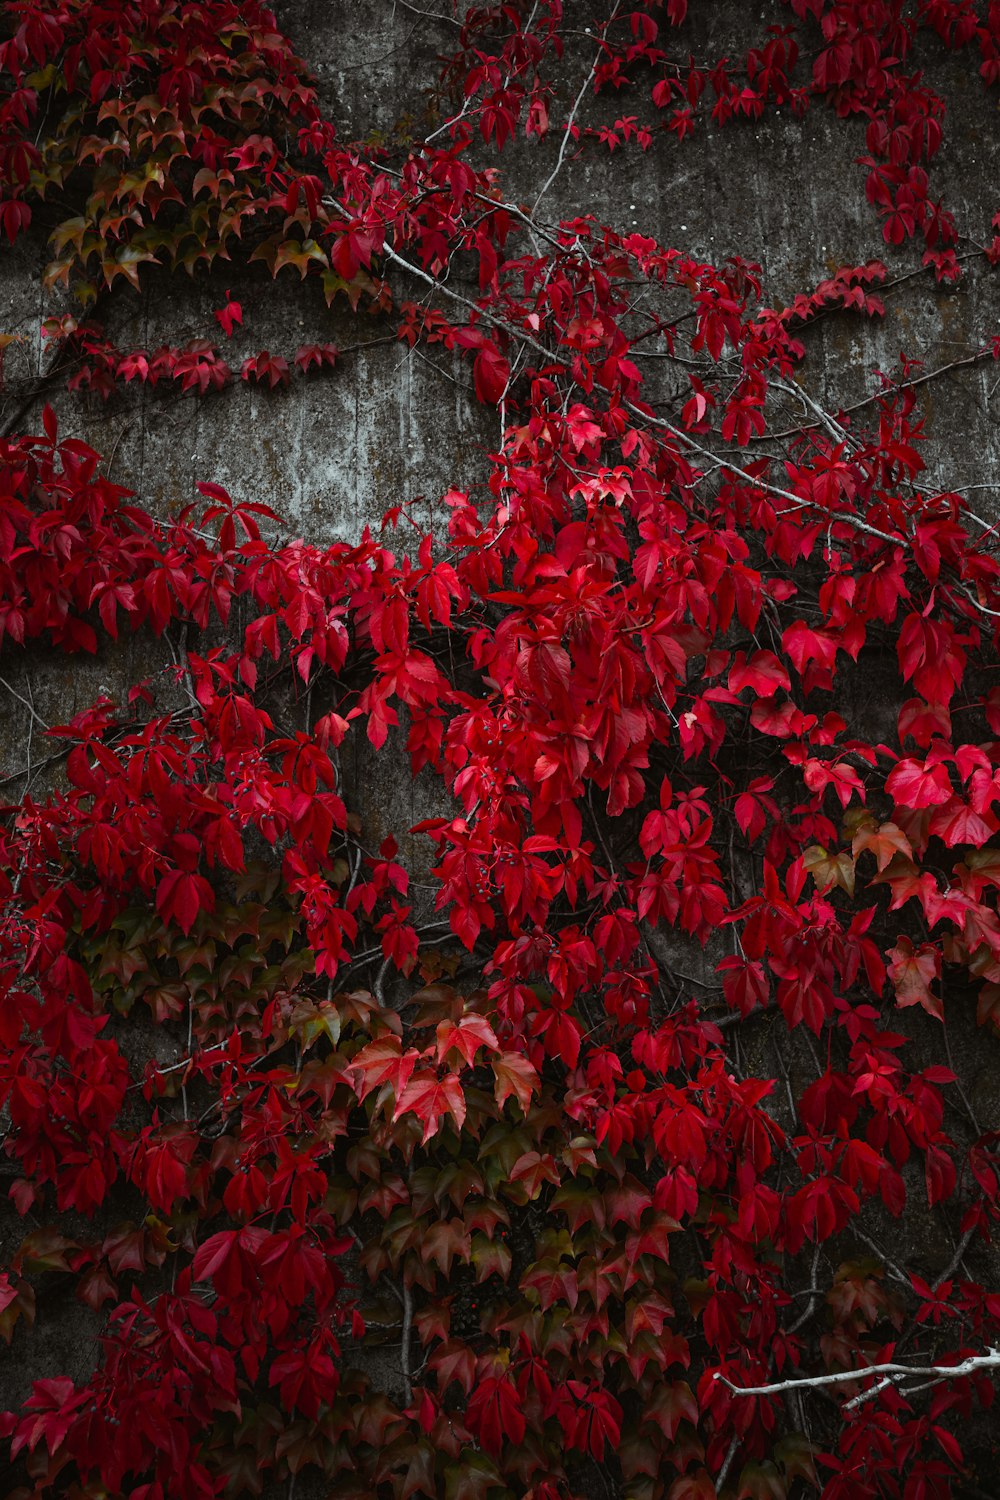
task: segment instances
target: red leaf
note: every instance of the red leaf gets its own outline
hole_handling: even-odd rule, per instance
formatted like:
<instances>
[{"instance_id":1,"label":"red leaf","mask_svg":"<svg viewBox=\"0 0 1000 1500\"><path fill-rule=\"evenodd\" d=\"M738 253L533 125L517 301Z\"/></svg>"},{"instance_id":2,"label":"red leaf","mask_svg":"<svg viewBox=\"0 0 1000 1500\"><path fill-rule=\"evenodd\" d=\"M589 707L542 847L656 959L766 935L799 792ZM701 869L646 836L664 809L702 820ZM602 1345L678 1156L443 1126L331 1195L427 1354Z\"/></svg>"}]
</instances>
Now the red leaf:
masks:
<instances>
[{"instance_id":1,"label":"red leaf","mask_svg":"<svg viewBox=\"0 0 1000 1500\"><path fill-rule=\"evenodd\" d=\"M451 1073L440 1079L434 1074L422 1071L413 1075L398 1098L394 1115L394 1120L408 1112L415 1113L424 1126L423 1139L425 1143L437 1133L441 1119L450 1114L456 1129L460 1131L465 1120L466 1108L464 1093L458 1078Z\"/></svg>"},{"instance_id":2,"label":"red leaf","mask_svg":"<svg viewBox=\"0 0 1000 1500\"><path fill-rule=\"evenodd\" d=\"M243 319L243 312L241 304L232 298L231 292L227 289L225 295L227 299L223 308L215 310L214 316L227 338L231 337L235 325L242 325Z\"/></svg>"},{"instance_id":3,"label":"red leaf","mask_svg":"<svg viewBox=\"0 0 1000 1500\"><path fill-rule=\"evenodd\" d=\"M488 1452L499 1454L507 1443L517 1445L523 1440L526 1429L526 1421L522 1404L514 1386L506 1376L486 1376L478 1382L470 1397L466 1410L466 1418L471 1429Z\"/></svg>"},{"instance_id":4,"label":"red leaf","mask_svg":"<svg viewBox=\"0 0 1000 1500\"><path fill-rule=\"evenodd\" d=\"M477 354L474 363L474 380L477 395L482 402L493 405L499 404L508 383L510 375L510 367L508 362L499 352L495 345L487 340Z\"/></svg>"},{"instance_id":5,"label":"red leaf","mask_svg":"<svg viewBox=\"0 0 1000 1500\"><path fill-rule=\"evenodd\" d=\"M171 870L161 878L156 890L156 908L165 921L174 921L186 936L191 930L201 910L211 913L215 907L215 892L204 877L179 870Z\"/></svg>"},{"instance_id":6,"label":"red leaf","mask_svg":"<svg viewBox=\"0 0 1000 1500\"><path fill-rule=\"evenodd\" d=\"M943 1021L943 1009L940 997L931 992L930 984L940 976L941 954L933 945L925 943L915 950L909 938L900 937L896 946L889 953L889 975L895 987L897 1004L901 1009L918 1003L932 1016Z\"/></svg>"},{"instance_id":7,"label":"red leaf","mask_svg":"<svg viewBox=\"0 0 1000 1500\"><path fill-rule=\"evenodd\" d=\"M495 1078L495 1096L497 1105L502 1109L507 1098L515 1096L523 1112L527 1113L533 1093L538 1091L540 1086L537 1071L527 1058L520 1054L512 1052L503 1052L500 1057L492 1059L491 1064Z\"/></svg>"}]
</instances>

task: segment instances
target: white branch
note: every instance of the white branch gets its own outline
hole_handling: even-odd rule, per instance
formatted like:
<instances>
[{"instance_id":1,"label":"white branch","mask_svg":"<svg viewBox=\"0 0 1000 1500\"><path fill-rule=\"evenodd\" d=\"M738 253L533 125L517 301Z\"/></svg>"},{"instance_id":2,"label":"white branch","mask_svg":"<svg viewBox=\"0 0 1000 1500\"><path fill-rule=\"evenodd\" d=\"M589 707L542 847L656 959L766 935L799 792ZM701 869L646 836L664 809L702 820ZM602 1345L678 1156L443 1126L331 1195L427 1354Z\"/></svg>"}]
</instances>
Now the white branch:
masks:
<instances>
[{"instance_id":1,"label":"white branch","mask_svg":"<svg viewBox=\"0 0 1000 1500\"><path fill-rule=\"evenodd\" d=\"M767 480L754 476L727 460L721 460L722 467L748 484L769 494L785 499L799 508L818 510L828 514L831 524L846 523L855 529L896 546L905 546L909 539L903 534L892 535L872 526L849 512L825 512L825 508ZM630 411L654 425L663 428L700 456L715 460L718 456L695 442L691 435L663 419L652 417L641 408L627 401L626 405Z\"/></svg>"},{"instance_id":2,"label":"white branch","mask_svg":"<svg viewBox=\"0 0 1000 1500\"><path fill-rule=\"evenodd\" d=\"M418 266L407 260L386 242L382 253L390 260L455 302L467 308L487 323L536 351L550 364L556 364L572 374L570 361L555 352L548 350L535 338L466 297ZM652 414L648 409L627 400L623 404L633 414L654 427L668 432L683 445L699 455L726 469L734 476L770 495L786 500L797 508L824 511L824 507L758 476L752 475L735 464L718 456L695 441L691 434ZM910 539L904 534L891 534L872 526L849 512L828 512L831 524L844 524L893 546L906 546ZM339 209L340 205L324 200L329 205Z\"/></svg>"},{"instance_id":3,"label":"white branch","mask_svg":"<svg viewBox=\"0 0 1000 1500\"><path fill-rule=\"evenodd\" d=\"M536 198L531 210L532 216L536 212L540 203L556 179L563 165L568 143L571 138L575 120L586 91L594 76L601 56L602 47L598 46L590 69L578 94L564 128L564 132L555 166ZM620 5L620 0L616 0L614 9L602 31L602 37L616 18Z\"/></svg>"},{"instance_id":4,"label":"white branch","mask_svg":"<svg viewBox=\"0 0 1000 1500\"><path fill-rule=\"evenodd\" d=\"M753 1387L737 1386L720 1372L716 1372L714 1379L721 1381L735 1394L745 1396L771 1396L794 1390L821 1388L827 1386L855 1383L870 1376L887 1376L891 1378L882 1382L882 1387L904 1377L932 1377L936 1380L945 1380L965 1377L979 1370L1000 1367L1000 1348L991 1348L986 1355L970 1357L956 1365L946 1366L909 1366L892 1363L885 1363L848 1371L836 1372L817 1376L796 1378Z\"/></svg>"}]
</instances>

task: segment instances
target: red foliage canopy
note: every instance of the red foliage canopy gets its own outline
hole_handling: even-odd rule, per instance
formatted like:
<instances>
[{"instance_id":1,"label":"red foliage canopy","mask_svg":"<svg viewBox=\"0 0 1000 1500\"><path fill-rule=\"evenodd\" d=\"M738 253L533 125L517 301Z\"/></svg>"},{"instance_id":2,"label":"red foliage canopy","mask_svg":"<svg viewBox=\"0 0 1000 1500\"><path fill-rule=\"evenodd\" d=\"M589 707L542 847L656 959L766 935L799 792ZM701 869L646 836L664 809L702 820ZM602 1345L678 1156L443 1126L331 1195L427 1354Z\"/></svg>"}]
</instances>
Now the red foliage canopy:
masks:
<instances>
[{"instance_id":1,"label":"red foliage canopy","mask_svg":"<svg viewBox=\"0 0 1000 1500\"><path fill-rule=\"evenodd\" d=\"M763 306L758 268L737 258L719 265L586 217L550 223L540 209L569 148L646 151L658 137L825 105L866 122L867 191L889 245L920 242L927 273L948 284L963 274L954 219L930 189L945 103L907 61L921 32L1000 82L1000 5L960 0L800 0L740 62L695 63L683 44L686 0L613 5L588 38L586 88L556 123L554 81L570 31L558 0L469 10L440 82L441 124L421 142L341 142L270 14L253 0L5 0L0 21L0 225L10 241L47 222L53 251L45 283L75 288L83 313L46 321L53 352L44 382L108 398L133 381L216 399L234 378L273 388L337 368L330 342L249 356L236 376L212 340L253 320L231 289L203 338L157 350L117 348L99 322L107 297L142 286L146 265L193 273L237 254L375 313L386 336L466 359L479 401L499 409L500 441L484 486L450 490L448 532L403 552L370 535L328 547L269 539L274 512L211 483L172 521L155 519L45 407L41 433L0 440L0 645L4 659L92 651L135 631L172 644L173 666L52 729L51 790L4 806L0 820L0 1078L17 1234L0 1281L0 1330L31 1366L36 1305L67 1287L101 1320L93 1374L43 1373L21 1408L0 1418L26 1496L236 1497L315 1467L332 1496L568 1499L605 1486L629 1500L960 1496L987 1462L1000 1299L977 1275L1000 1212L999 1131L979 1117L948 1059L948 1029L971 994L988 1033L1000 1014L1000 689L992 685L1000 611L1000 555L961 493L924 483L914 368L849 412L825 411L797 382L807 325L827 314L884 315L885 266L847 266L782 307ZM433 842L436 922L391 838L373 850L348 800L340 747L357 740L440 776L444 814L419 826ZM533 210L506 200L488 155L520 131L562 139ZM681 397L659 403L651 351L684 373ZM365 1350L385 1345L399 1370L383 1391L364 1372ZM647 111L591 124L586 89ZM932 1265L913 1251L930 1212L948 1246ZM789 393L809 410L788 429Z\"/></svg>"}]
</instances>

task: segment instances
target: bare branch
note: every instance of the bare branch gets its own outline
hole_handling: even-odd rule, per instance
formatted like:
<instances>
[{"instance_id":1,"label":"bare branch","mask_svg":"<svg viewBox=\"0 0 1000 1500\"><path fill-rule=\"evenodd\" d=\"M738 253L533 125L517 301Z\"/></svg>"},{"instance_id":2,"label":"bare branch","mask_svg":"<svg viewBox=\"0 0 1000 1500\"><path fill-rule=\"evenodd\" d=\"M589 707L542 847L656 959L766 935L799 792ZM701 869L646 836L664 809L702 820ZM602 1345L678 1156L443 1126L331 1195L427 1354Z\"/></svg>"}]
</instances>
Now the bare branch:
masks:
<instances>
[{"instance_id":1,"label":"bare branch","mask_svg":"<svg viewBox=\"0 0 1000 1500\"><path fill-rule=\"evenodd\" d=\"M555 166L534 201L531 212L534 214L542 200L556 179L563 165L568 144L570 140L578 111L588 88L595 74L601 54L600 45L595 53L592 64L575 100L564 128L564 132ZM616 0L612 13L603 29L607 30L615 19L620 7L620 0Z\"/></svg>"},{"instance_id":2,"label":"bare branch","mask_svg":"<svg viewBox=\"0 0 1000 1500\"><path fill-rule=\"evenodd\" d=\"M943 1284L953 1276L976 1233L977 1225L973 1224L966 1230L958 1244L952 1258L948 1264L932 1284L932 1291L937 1292Z\"/></svg>"},{"instance_id":3,"label":"bare branch","mask_svg":"<svg viewBox=\"0 0 1000 1500\"><path fill-rule=\"evenodd\" d=\"M897 392L917 387L953 370L977 364L993 357L990 348L984 348L969 356L952 361L916 377L897 382L840 410L845 415L858 411L880 400L889 398ZM776 440L795 436L824 424L826 418L797 427L789 428L776 433L761 434L760 438L752 437L750 441Z\"/></svg>"},{"instance_id":4,"label":"bare branch","mask_svg":"<svg viewBox=\"0 0 1000 1500\"><path fill-rule=\"evenodd\" d=\"M385 244L383 253L393 262L441 292L451 300L463 305L492 326L526 344L542 356L548 364L556 364L569 371L569 362L523 331L515 328L398 254L392 246ZM769 494L785 500L799 509L822 510L815 503L748 472L726 459L721 466L746 483ZM696 442L691 435L633 402L627 400L624 405L633 414L652 426L668 432L682 444L702 457L718 463L716 455ZM853 514L840 512L831 515L831 522L843 524L894 546L906 545L907 538L902 534L893 535L870 525Z\"/></svg>"},{"instance_id":5,"label":"bare branch","mask_svg":"<svg viewBox=\"0 0 1000 1500\"><path fill-rule=\"evenodd\" d=\"M410 1349L413 1312L412 1290L403 1280L402 1287L402 1305L403 1309L400 1358L404 1382L406 1402L408 1406L412 1404L411 1367L411 1353Z\"/></svg>"},{"instance_id":6,"label":"bare branch","mask_svg":"<svg viewBox=\"0 0 1000 1500\"><path fill-rule=\"evenodd\" d=\"M411 13L424 19L433 20L461 28L463 23L456 17L441 13L422 10L408 0L392 0L393 7L398 4Z\"/></svg>"},{"instance_id":7,"label":"bare branch","mask_svg":"<svg viewBox=\"0 0 1000 1500\"><path fill-rule=\"evenodd\" d=\"M722 464L725 469L748 484L787 501L801 509L823 510L820 506L768 481L752 475L727 460ZM908 539L903 535L892 535L870 525L856 516L845 512L830 512L830 519L833 524L845 523L858 530L895 546L904 545ZM715 459L716 455L696 442L690 435L667 421L650 416L647 412L629 402L629 409L654 425L666 429L681 442L698 454L709 459Z\"/></svg>"},{"instance_id":8,"label":"bare branch","mask_svg":"<svg viewBox=\"0 0 1000 1500\"><path fill-rule=\"evenodd\" d=\"M883 1386L905 1377L933 1377L934 1381L961 1378L981 1370L1000 1367L1000 1349L992 1347L986 1355L971 1357L954 1366L909 1366L891 1363L880 1364L853 1370L775 1382L755 1387L742 1387L734 1384L720 1372L715 1373L714 1379L723 1383L736 1395L756 1397L776 1395L791 1391L855 1383L870 1376L890 1376Z\"/></svg>"},{"instance_id":9,"label":"bare branch","mask_svg":"<svg viewBox=\"0 0 1000 1500\"><path fill-rule=\"evenodd\" d=\"M720 1490L728 1475L738 1446L738 1436L734 1435L714 1482L716 1490Z\"/></svg>"},{"instance_id":10,"label":"bare branch","mask_svg":"<svg viewBox=\"0 0 1000 1500\"><path fill-rule=\"evenodd\" d=\"M20 693L4 678L0 676L0 685L4 688L27 709L31 718L44 732L48 731L49 727L36 711L31 701Z\"/></svg>"}]
</instances>

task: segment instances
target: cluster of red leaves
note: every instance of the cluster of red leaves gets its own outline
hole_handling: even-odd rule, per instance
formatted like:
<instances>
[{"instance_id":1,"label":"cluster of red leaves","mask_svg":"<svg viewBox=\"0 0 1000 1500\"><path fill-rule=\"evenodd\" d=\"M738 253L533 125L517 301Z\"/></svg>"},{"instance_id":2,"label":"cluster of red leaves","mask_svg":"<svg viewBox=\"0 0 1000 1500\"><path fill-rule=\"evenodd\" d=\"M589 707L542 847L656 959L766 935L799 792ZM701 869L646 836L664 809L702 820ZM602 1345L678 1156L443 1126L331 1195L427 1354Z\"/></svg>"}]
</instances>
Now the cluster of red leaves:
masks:
<instances>
[{"instance_id":1,"label":"cluster of red leaves","mask_svg":"<svg viewBox=\"0 0 1000 1500\"><path fill-rule=\"evenodd\" d=\"M645 0L639 5L617 5L593 27L594 91L648 100L657 112L645 119L633 112L599 124L567 122L573 140L593 139L612 152L633 142L644 152L666 131L683 140L695 131L700 114L707 114L715 125L757 121L781 109L801 118L816 101L825 101L841 119L857 116L866 122L867 197L880 214L885 242L895 245L918 236L926 246L924 261L943 282L960 276L954 216L941 200L932 197L927 169L944 139L945 102L912 63L921 32L929 33L954 52L976 49L981 77L988 86L1000 82L1000 6L979 6L968 0L784 0L794 19L769 26L758 44L737 57L723 56L715 63L695 60L680 29L687 18L689 0ZM547 131L554 85L545 65L562 57L563 4L548 0L525 17L503 4L475 8L466 20L458 53L449 60L443 77L463 99L462 119L475 118L482 139L501 146L514 135L522 117L528 136Z\"/></svg>"},{"instance_id":2,"label":"cluster of red leaves","mask_svg":"<svg viewBox=\"0 0 1000 1500\"><path fill-rule=\"evenodd\" d=\"M42 434L0 441L0 646L5 660L31 648L94 652L125 629L170 642L175 660L116 706L105 699L53 731L57 786L4 808L0 828L0 1077L13 1210L32 1219L0 1275L0 1331L31 1359L35 1305L65 1285L103 1321L97 1369L78 1381L50 1371L0 1427L26 1465L25 1495L237 1496L314 1467L338 1497L565 1500L588 1487L597 1464L629 1500L948 1497L971 1464L964 1433L994 1392L981 1370L916 1391L862 1373L885 1359L954 1364L1000 1343L1000 1295L963 1272L1000 1217L1000 1137L980 1121L935 1040L971 992L990 1031L1000 1013L1000 691L991 686L1000 614L1000 559L957 495L921 484L921 422L905 379L862 407L795 428L784 458L756 456L806 348L798 332L831 309L882 315L880 263L845 268L785 308L761 308L756 269L736 260L721 267L587 219L533 228L466 159L470 116L487 142L546 129L545 63L561 53L560 5L485 8L467 16L455 77L477 49L447 146L341 148L260 6L33 2L6 6L0 170L11 237L49 186L87 188L83 214L56 227L59 275L82 277L85 301L150 261L194 271L259 219L257 257L393 313L400 338L466 355L479 399L504 411L502 441L481 491L450 490L448 534L400 557L369 535L327 548L266 540L271 510L202 483L203 506L158 523L45 413ZM988 53L996 27L963 4L860 5L799 5L824 27L811 94L870 117L877 207L897 216L917 158L934 154L936 105L899 67L918 22ZM412 766L438 774L455 813L429 821L440 924L432 924L390 838L373 851L346 803L341 747L400 757L401 727ZM83 387L165 378L207 395L229 376L213 344L123 354L89 325L56 328ZM822 1372L859 1372L834 1401L739 1396L732 1388ZM643 8L627 15L634 56L601 37L600 90L652 57L656 22ZM787 103L796 50L786 32L747 62L750 89ZM650 338L688 373L675 419L656 416L642 360ZM894 1245L933 1211L957 1252L933 1267ZM356 1367L385 1342L399 1378L381 1392ZM475 304L442 274L468 250L480 267ZM935 253L952 242L923 196L911 215ZM437 300L399 303L382 278L394 270ZM289 365L258 354L243 377L281 385ZM708 954L693 985L673 967L697 943ZM856 704L862 674L878 676L878 709ZM228 338L243 311L230 293L216 319ZM320 343L300 349L302 371L336 358ZM43 99L64 116L35 137Z\"/></svg>"},{"instance_id":3,"label":"cluster of red leaves","mask_svg":"<svg viewBox=\"0 0 1000 1500\"><path fill-rule=\"evenodd\" d=\"M53 358L73 366L67 382L69 391L92 393L107 401L121 384L137 383L202 395L221 390L234 379L234 371L210 339L196 338L181 346L164 345L150 352L142 347L123 352L106 335L99 325L68 316L47 320L42 330L54 349ZM290 363L286 357L264 350L245 358L236 373L241 381L266 385L270 390L290 384L293 369L304 376L335 367L338 357L337 347L328 342L298 346ZM232 300L214 314L229 337L235 323L242 323L242 307Z\"/></svg>"}]
</instances>

